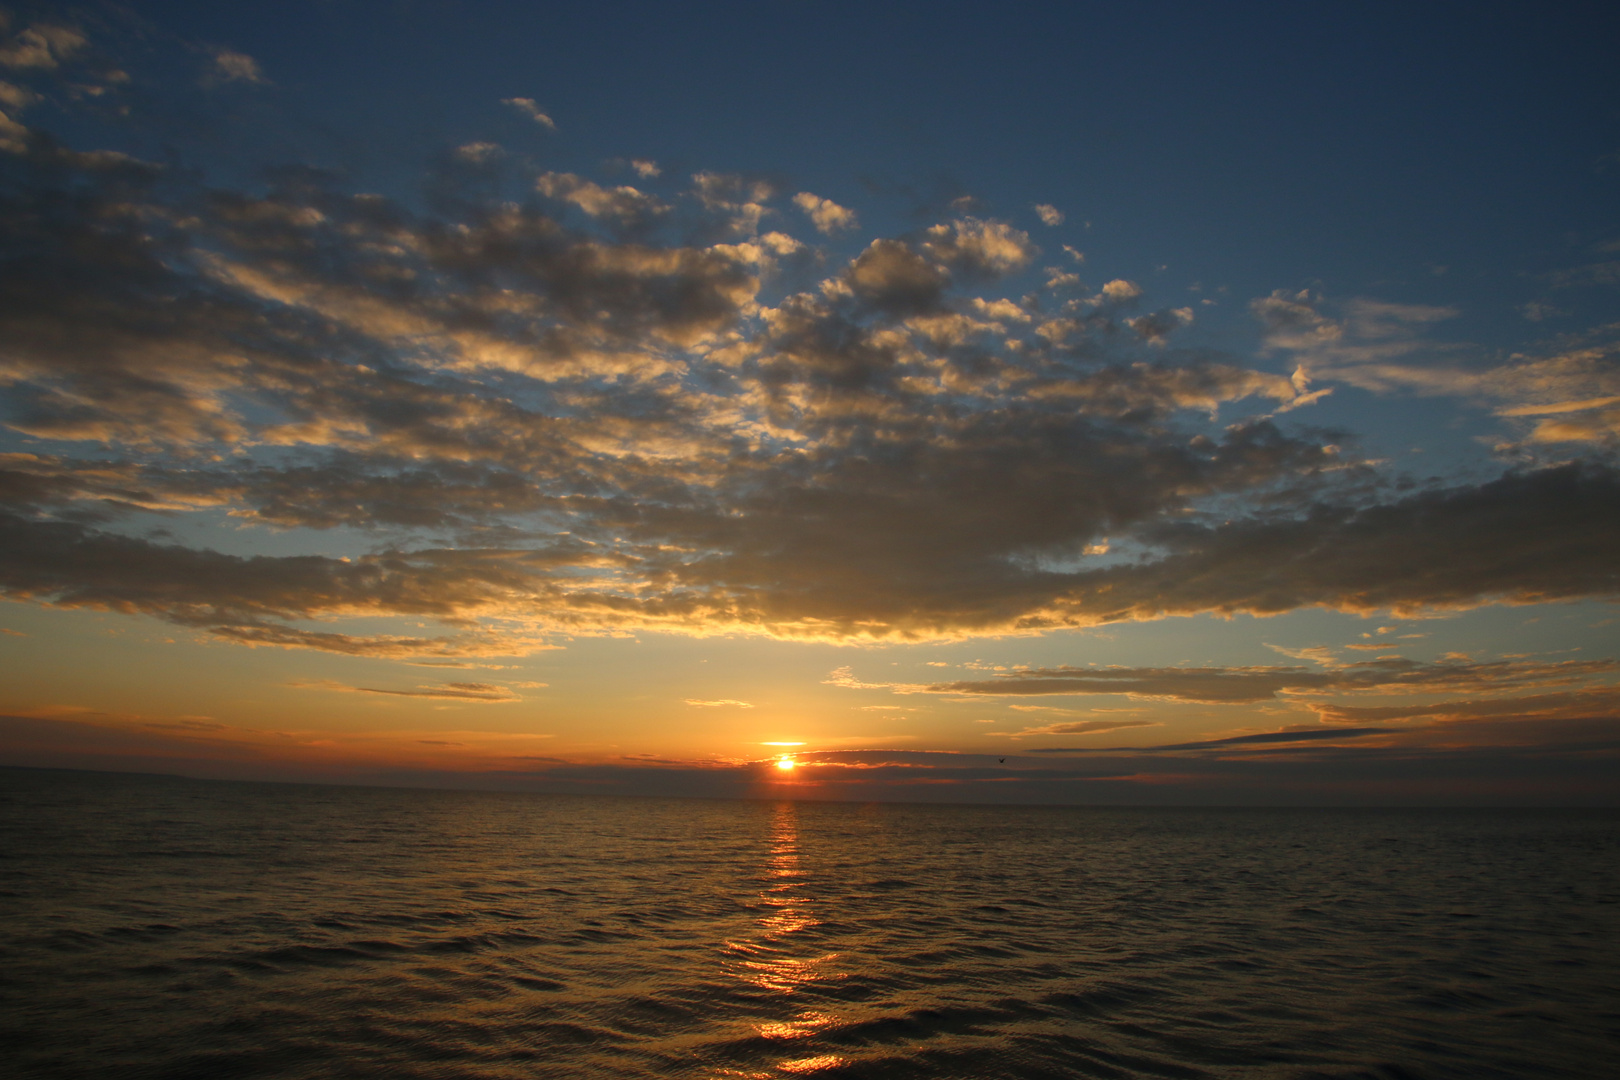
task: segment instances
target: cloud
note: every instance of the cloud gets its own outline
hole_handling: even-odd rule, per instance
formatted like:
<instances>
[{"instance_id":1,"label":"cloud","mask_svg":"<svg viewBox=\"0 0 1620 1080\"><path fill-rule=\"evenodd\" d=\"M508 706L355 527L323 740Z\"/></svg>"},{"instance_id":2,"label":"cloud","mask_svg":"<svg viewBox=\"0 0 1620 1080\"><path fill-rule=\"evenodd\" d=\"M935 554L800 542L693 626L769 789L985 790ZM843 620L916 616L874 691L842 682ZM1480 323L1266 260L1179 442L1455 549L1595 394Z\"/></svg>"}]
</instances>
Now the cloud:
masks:
<instances>
[{"instance_id":1,"label":"cloud","mask_svg":"<svg viewBox=\"0 0 1620 1080\"><path fill-rule=\"evenodd\" d=\"M352 686L329 680L312 682L296 682L292 684L297 687L379 695L480 703L506 703L523 700L520 696L507 687L495 684L468 682L453 682L437 685L421 686L411 689L389 689Z\"/></svg>"},{"instance_id":2,"label":"cloud","mask_svg":"<svg viewBox=\"0 0 1620 1080\"><path fill-rule=\"evenodd\" d=\"M1550 278L1554 287L1562 289L1580 287L1602 287L1620 284L1620 260L1608 260L1575 267L1555 273Z\"/></svg>"},{"instance_id":3,"label":"cloud","mask_svg":"<svg viewBox=\"0 0 1620 1080\"><path fill-rule=\"evenodd\" d=\"M1311 646L1289 647L1266 643L1267 648L1294 659L1310 661L1323 667L1334 668L1345 666L1336 656L1332 648L1323 646ZM1390 647L1387 643L1378 647L1386 652ZM1345 648L1357 648L1352 645Z\"/></svg>"},{"instance_id":4,"label":"cloud","mask_svg":"<svg viewBox=\"0 0 1620 1080\"><path fill-rule=\"evenodd\" d=\"M507 688L492 684L461 682L453 682L434 686L423 686L410 690L395 690L360 687L354 688L357 692L375 694L447 700L501 703L521 700L520 696Z\"/></svg>"},{"instance_id":5,"label":"cloud","mask_svg":"<svg viewBox=\"0 0 1620 1080\"><path fill-rule=\"evenodd\" d=\"M541 110L534 99L519 97L503 99L501 103L509 106L548 130L553 131L557 130L557 125L551 117Z\"/></svg>"},{"instance_id":6,"label":"cloud","mask_svg":"<svg viewBox=\"0 0 1620 1080\"><path fill-rule=\"evenodd\" d=\"M55 69L63 61L82 49L88 43L85 35L77 29L45 23L35 23L8 38L0 47L0 66L16 69Z\"/></svg>"},{"instance_id":7,"label":"cloud","mask_svg":"<svg viewBox=\"0 0 1620 1080\"><path fill-rule=\"evenodd\" d=\"M1303 743L1336 743L1373 736L1383 738L1389 733L1383 728L1362 727L1364 728L1300 729L1255 733L1146 748L1144 752L1226 751L1237 749L1253 749L1265 753L1274 753L1279 746ZM1056 750L1029 750L1033 753L1060 752ZM1144 748L1133 748L1141 752Z\"/></svg>"},{"instance_id":8,"label":"cloud","mask_svg":"<svg viewBox=\"0 0 1620 1080\"><path fill-rule=\"evenodd\" d=\"M210 732L228 730L228 726L203 718L182 718L172 722L149 721L143 726L160 730Z\"/></svg>"},{"instance_id":9,"label":"cloud","mask_svg":"<svg viewBox=\"0 0 1620 1080\"><path fill-rule=\"evenodd\" d=\"M1620 342L1605 334L1604 339L1595 344L1557 351L1545 356L1520 359L1480 375L1461 388L1478 397L1497 401L1497 416L1529 419L1531 426L1524 438L1530 443L1548 444L1588 442L1613 446L1620 442Z\"/></svg>"},{"instance_id":10,"label":"cloud","mask_svg":"<svg viewBox=\"0 0 1620 1080\"><path fill-rule=\"evenodd\" d=\"M0 81L0 105L9 110L19 111L39 101L39 95L23 87L4 81Z\"/></svg>"},{"instance_id":11,"label":"cloud","mask_svg":"<svg viewBox=\"0 0 1620 1080\"><path fill-rule=\"evenodd\" d=\"M360 637L286 626L286 620L371 614L413 614L466 625L470 613L510 589L523 589L522 571L493 563L476 570L464 556L449 552L396 553L353 560L308 556L244 558L120 536L65 522L37 522L0 514L0 534L10 555L0 567L0 592L13 599L44 599L58 606L147 614L245 643L316 648L369 655L472 654L504 651L529 651L518 639L474 633L451 638Z\"/></svg>"},{"instance_id":12,"label":"cloud","mask_svg":"<svg viewBox=\"0 0 1620 1080\"><path fill-rule=\"evenodd\" d=\"M1291 295L1279 293L1255 302L1253 308L1266 326L1267 348L1291 353L1298 360L1300 377L1330 378L1382 394L1406 392L1429 396L1455 396L1492 409L1500 417L1526 420L1517 425L1527 444L1594 442L1614 445L1620 438L1620 337L1615 326L1598 327L1577 338L1563 338L1540 354L1516 354L1504 362L1491 365L1435 364L1429 354L1444 356L1458 352L1457 346L1433 342L1425 336L1429 328L1458 315L1455 309L1394 304L1363 299L1346 301L1338 318L1325 313L1322 300L1307 293ZM1534 318L1546 317L1552 310L1532 304Z\"/></svg>"},{"instance_id":13,"label":"cloud","mask_svg":"<svg viewBox=\"0 0 1620 1080\"><path fill-rule=\"evenodd\" d=\"M1205 612L1268 615L1310 606L1362 613L1424 614L1501 603L1523 604L1620 594L1620 565L1609 539L1620 526L1620 474L1602 465L1571 465L1506 475L1483 484L1420 492L1396 501L1359 508L1318 506L1301 517L1284 521L1240 520L1216 525L1176 524L1153 530L1167 553L1160 559L1090 573L1063 602L1064 611L1109 622Z\"/></svg>"},{"instance_id":14,"label":"cloud","mask_svg":"<svg viewBox=\"0 0 1620 1080\"><path fill-rule=\"evenodd\" d=\"M907 314L927 312L939 306L949 279L946 273L903 242L887 239L877 239L850 265L845 276L854 294L878 310L894 314Z\"/></svg>"},{"instance_id":15,"label":"cloud","mask_svg":"<svg viewBox=\"0 0 1620 1080\"><path fill-rule=\"evenodd\" d=\"M644 159L634 159L630 163L635 172L644 179L651 179L660 176L662 171L656 162Z\"/></svg>"},{"instance_id":16,"label":"cloud","mask_svg":"<svg viewBox=\"0 0 1620 1080\"><path fill-rule=\"evenodd\" d=\"M1071 289L1069 288L1079 289L1084 288L1084 284L1077 274L1065 271L1060 267L1048 267L1044 270L1046 274L1046 287L1050 290Z\"/></svg>"},{"instance_id":17,"label":"cloud","mask_svg":"<svg viewBox=\"0 0 1620 1080\"><path fill-rule=\"evenodd\" d=\"M497 144L483 141L465 144L457 148L455 153L458 158L471 164L480 165L493 161L502 156L504 150Z\"/></svg>"},{"instance_id":18,"label":"cloud","mask_svg":"<svg viewBox=\"0 0 1620 1080\"><path fill-rule=\"evenodd\" d=\"M861 680L855 676L851 665L845 665L833 670L822 680L823 684L836 686L848 689L881 689L903 694L932 692L933 688L928 684L920 683L870 682Z\"/></svg>"},{"instance_id":19,"label":"cloud","mask_svg":"<svg viewBox=\"0 0 1620 1080\"><path fill-rule=\"evenodd\" d=\"M713 226L732 236L752 237L758 233L762 219L770 210L766 204L776 195L776 187L770 181L754 177L705 171L694 174L691 194L703 208L710 213Z\"/></svg>"},{"instance_id":20,"label":"cloud","mask_svg":"<svg viewBox=\"0 0 1620 1080\"><path fill-rule=\"evenodd\" d=\"M263 75L258 62L250 56L225 48L218 48L213 52L211 75L215 80L227 82L243 82L253 84L262 84L268 81Z\"/></svg>"},{"instance_id":21,"label":"cloud","mask_svg":"<svg viewBox=\"0 0 1620 1080\"><path fill-rule=\"evenodd\" d=\"M1028 265L1039 252L1025 233L1005 223L966 217L945 224L935 225L926 230L919 246L933 261L954 271L974 277L994 278L1020 271Z\"/></svg>"},{"instance_id":22,"label":"cloud","mask_svg":"<svg viewBox=\"0 0 1620 1080\"><path fill-rule=\"evenodd\" d=\"M1357 706L1323 703L1311 703L1323 722L1329 724L1359 724L1428 720L1458 722L1508 717L1518 719L1555 720L1620 716L1620 687L1602 686L1556 693L1513 697L1455 700L1435 703L1376 706Z\"/></svg>"},{"instance_id":23,"label":"cloud","mask_svg":"<svg viewBox=\"0 0 1620 1080\"><path fill-rule=\"evenodd\" d=\"M1264 667L1228 668L1117 668L1081 669L1062 667L1024 670L1002 674L988 680L962 680L930 686L928 692L1001 696L1122 694L1137 698L1209 703L1247 703L1273 699L1282 690L1322 687L1327 677L1320 673L1298 668Z\"/></svg>"},{"instance_id":24,"label":"cloud","mask_svg":"<svg viewBox=\"0 0 1620 1080\"><path fill-rule=\"evenodd\" d=\"M1101 734L1118 730L1137 728L1163 726L1158 722L1153 721L1120 719L1122 720L1098 720L1063 722L1023 729L1012 733L991 733L1016 738L1034 735L1048 735L1069 734L1082 735Z\"/></svg>"},{"instance_id":25,"label":"cloud","mask_svg":"<svg viewBox=\"0 0 1620 1080\"><path fill-rule=\"evenodd\" d=\"M819 231L825 234L830 234L858 227L858 219L855 212L832 201L807 192L800 192L793 197L794 204L810 217L812 222Z\"/></svg>"},{"instance_id":26,"label":"cloud","mask_svg":"<svg viewBox=\"0 0 1620 1080\"><path fill-rule=\"evenodd\" d=\"M1049 204L1035 204L1034 209L1041 222L1048 227L1055 227L1061 225L1065 219L1063 212Z\"/></svg>"},{"instance_id":27,"label":"cloud","mask_svg":"<svg viewBox=\"0 0 1620 1080\"><path fill-rule=\"evenodd\" d=\"M1174 331L1194 321L1194 312L1190 307L1173 308L1126 320L1126 324L1147 341L1157 344L1162 343Z\"/></svg>"},{"instance_id":28,"label":"cloud","mask_svg":"<svg viewBox=\"0 0 1620 1080\"><path fill-rule=\"evenodd\" d=\"M954 575L949 591L932 574L916 575L932 559L959 559L970 552L963 535L919 562L923 550L908 540L873 552L847 551L848 540L803 531L811 505L836 509L828 494L780 490L767 502L742 502L743 519L704 543L711 554L692 562L647 549L636 556L642 576L657 567L667 583L651 603L635 603L591 587L638 565L578 541L504 552L417 551L350 562L317 558L245 560L111 536L68 523L10 521L16 558L6 586L16 596L51 597L54 603L146 611L187 623L216 620L219 632L258 643L350 646L303 630L277 629L265 620L364 614L414 614L456 620L517 610L548 611L552 625L628 620L672 626L718 613L712 600L682 592L704 582L730 581L730 593L784 619L896 617L899 606L976 603L983 609L937 607L940 628L972 620L1014 617L1041 603L1069 625L1158 616L1172 602L1179 612L1234 609L1285 610L1311 602L1357 610L1479 603L1504 593L1519 600L1592 593L1603 582L1608 556L1602 514L1614 478L1600 473L1581 482L1568 475L1513 477L1504 491L1429 494L1376 512L1446 544L1445 575L1414 565L1414 584L1403 589L1398 562L1378 545L1400 542L1401 532L1360 526L1355 513L1281 524L1181 527L1164 539L1173 552L1161 560L1103 570L1064 573L1007 565ZM1520 564L1515 577L1505 576L1494 561L1508 551L1512 535L1480 529L1482 515L1524 506L1526 498L1545 503L1549 520L1564 525L1555 544L1566 558ZM621 524L658 536L678 523L687 533L709 519L647 507ZM902 538L929 525L912 512L880 515L863 528ZM945 488L927 493L942 509L958 501L949 486L970 476L954 465L940 475ZM400 511L379 504L371 518L403 518L418 504L406 489L392 492ZM777 578L770 593L738 587L771 565ZM1022 496L1003 489L986 513L1014 513ZM18 495L62 492L24 472ZM1336 561L1327 567L1303 556L1323 542L1334 545ZM769 538L779 552L761 564L753 553ZM1531 529L1522 542L1544 548L1548 538ZM1483 559L1469 588L1469 552ZM1006 517L980 541L995 546ZM862 504L859 498L833 519L844 520ZM837 630L838 622L822 622L812 632ZM1351 573L1359 562L1367 566L1363 581ZM336 505L346 497L328 485ZM377 499L389 495L379 477Z\"/></svg>"},{"instance_id":29,"label":"cloud","mask_svg":"<svg viewBox=\"0 0 1620 1080\"><path fill-rule=\"evenodd\" d=\"M1209 612L1270 614L1309 606L1414 612L1616 595L1617 473L1601 458L1406 492L1388 486L1347 435L1295 426L1284 411L1316 397L1306 367L1403 359L1446 311L1370 305L1324 314L1309 295L1267 300L1274 349L1316 350L1293 377L1230 356L1174 349L1165 340L1184 309L1151 307L1141 285L1115 277L1090 297L1004 299L984 283L1030 268L1039 249L1008 223L967 216L870 242L813 284L795 278L830 257L762 224L778 191L770 180L706 171L666 198L564 172L539 173L533 200L517 204L472 193L419 208L348 188L341 177L289 165L253 191L201 186L195 172L72 151L31 135L0 182L2 421L33 443L0 457L1 588L13 600L147 615L241 644L396 657L489 656L544 648L551 635L636 630L828 640L961 638ZM1593 343L1523 363L1510 422L1573 424L1606 414L1609 356ZM272 555L247 555L262 528L291 530Z\"/></svg>"},{"instance_id":30,"label":"cloud","mask_svg":"<svg viewBox=\"0 0 1620 1080\"><path fill-rule=\"evenodd\" d=\"M1620 672L1620 662L1606 659L1550 662L1445 660L1428 663L1394 657L1337 665L1330 670L1274 666L1218 667L1175 667L1031 668L1002 673L988 680L961 680L927 686L927 693L1015 696L1122 694L1139 699L1216 704L1257 703L1282 696L1333 692L1440 693L1474 690L1572 685ZM851 680L837 685L866 686Z\"/></svg>"},{"instance_id":31,"label":"cloud","mask_svg":"<svg viewBox=\"0 0 1620 1080\"><path fill-rule=\"evenodd\" d=\"M1401 363L1414 354L1444 352L1445 348L1423 337L1428 328L1458 316L1456 308L1400 304L1359 297L1341 303L1338 318L1327 312L1323 300L1307 291L1295 293L1279 291L1251 303L1251 309L1264 325L1266 348L1290 353L1314 375L1332 375L1368 389L1385 389L1388 379L1422 379L1422 368ZM1435 378L1442 383L1447 377L1443 372Z\"/></svg>"},{"instance_id":32,"label":"cloud","mask_svg":"<svg viewBox=\"0 0 1620 1080\"><path fill-rule=\"evenodd\" d=\"M306 648L347 655L406 660L440 656L495 656L518 655L558 647L529 637L491 632L433 637L394 635L368 635L306 630L282 626L245 624L222 615L220 622L207 627L208 631L220 639L253 647ZM171 618L167 612L155 612L159 618Z\"/></svg>"},{"instance_id":33,"label":"cloud","mask_svg":"<svg viewBox=\"0 0 1620 1080\"><path fill-rule=\"evenodd\" d=\"M610 219L622 225L646 224L669 211L669 205L628 185L607 189L573 174L546 172L536 180L536 189L543 194L575 205L592 217Z\"/></svg>"},{"instance_id":34,"label":"cloud","mask_svg":"<svg viewBox=\"0 0 1620 1080\"><path fill-rule=\"evenodd\" d=\"M1524 318L1533 322L1538 322L1548 319L1566 317L1572 313L1546 303L1537 301L1532 301L1520 306L1520 311Z\"/></svg>"},{"instance_id":35,"label":"cloud","mask_svg":"<svg viewBox=\"0 0 1620 1080\"><path fill-rule=\"evenodd\" d=\"M753 703L732 699L707 700L691 699L684 699L687 706L700 707L723 707L754 708Z\"/></svg>"}]
</instances>

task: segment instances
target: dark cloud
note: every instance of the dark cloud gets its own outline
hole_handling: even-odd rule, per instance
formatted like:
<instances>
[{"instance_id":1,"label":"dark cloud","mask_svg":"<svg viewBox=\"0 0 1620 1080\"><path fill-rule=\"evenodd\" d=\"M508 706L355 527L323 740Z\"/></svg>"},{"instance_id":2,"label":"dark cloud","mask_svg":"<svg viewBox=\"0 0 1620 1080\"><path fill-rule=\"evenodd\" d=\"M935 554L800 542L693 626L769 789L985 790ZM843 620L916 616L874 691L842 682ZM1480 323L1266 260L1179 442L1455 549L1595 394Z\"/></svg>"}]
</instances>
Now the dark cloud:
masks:
<instances>
[{"instance_id":1,"label":"dark cloud","mask_svg":"<svg viewBox=\"0 0 1620 1080\"><path fill-rule=\"evenodd\" d=\"M965 680L928 686L930 692L1006 696L1124 694L1134 697L1213 703L1242 703L1272 699L1282 690L1324 687L1331 681L1331 675L1302 668L1278 667L1214 668L1124 668L1078 669L1066 668L1029 669L1000 675L990 680Z\"/></svg>"},{"instance_id":2,"label":"dark cloud","mask_svg":"<svg viewBox=\"0 0 1620 1080\"><path fill-rule=\"evenodd\" d=\"M1216 525L1166 524L1153 528L1150 538L1168 552L1163 558L1085 575L1062 605L1068 614L1107 622L1201 612L1274 614L1312 605L1347 611L1413 613L1470 607L1492 602L1527 603L1620 595L1620 550L1612 541L1620 532L1620 474L1606 464L1578 463L1526 473L1510 473L1488 483L1423 492L1388 504L1360 507L1316 505L1301 517L1281 520L1241 519Z\"/></svg>"},{"instance_id":3,"label":"dark cloud","mask_svg":"<svg viewBox=\"0 0 1620 1080\"><path fill-rule=\"evenodd\" d=\"M1024 269L1038 252L1025 233L1000 222L963 218L926 229L914 242L884 238L874 240L848 267L843 278L852 292L864 303L887 315L910 316L938 310L954 277L970 283L999 277Z\"/></svg>"},{"instance_id":4,"label":"dark cloud","mask_svg":"<svg viewBox=\"0 0 1620 1080\"><path fill-rule=\"evenodd\" d=\"M1313 743L1344 740L1376 735L1381 736L1389 734L1385 728L1350 728L1337 728L1258 733L1185 743L1173 744L1152 748L1150 752L1213 749L1243 746L1269 746L1304 742Z\"/></svg>"},{"instance_id":5,"label":"dark cloud","mask_svg":"<svg viewBox=\"0 0 1620 1080\"><path fill-rule=\"evenodd\" d=\"M950 277L943 269L916 252L907 244L897 240L877 239L850 265L845 276L849 286L862 301L885 313L899 315L918 314L936 309L943 299Z\"/></svg>"},{"instance_id":6,"label":"dark cloud","mask_svg":"<svg viewBox=\"0 0 1620 1080\"><path fill-rule=\"evenodd\" d=\"M1610 659L1549 662L1444 660L1430 663L1387 657L1324 669L1285 666L1130 668L1126 667L1026 669L1000 674L989 680L965 680L926 686L927 692L1003 696L1121 694L1139 698L1215 704L1250 703L1274 699L1281 693L1368 692L1423 694L1579 684L1620 671L1620 663ZM1406 715L1424 715L1421 709Z\"/></svg>"},{"instance_id":7,"label":"dark cloud","mask_svg":"<svg viewBox=\"0 0 1620 1080\"><path fill-rule=\"evenodd\" d=\"M451 623L467 623L478 606L512 590L523 590L527 578L498 558L482 559L474 552L391 553L349 560L315 556L245 558L125 537L66 522L32 521L0 514L0 591L11 598L45 600L66 607L83 607L153 615L182 625L205 628L246 643L310 646L338 651L439 652L444 641L386 638L358 639L283 626L282 621L341 615L418 614ZM475 651L478 635L473 634L463 647Z\"/></svg>"},{"instance_id":8,"label":"dark cloud","mask_svg":"<svg viewBox=\"0 0 1620 1080\"><path fill-rule=\"evenodd\" d=\"M464 682L453 682L440 685L423 686L408 690L386 689L363 687L344 688L361 693L442 700L493 703L520 701L521 697L509 688L493 684Z\"/></svg>"}]
</instances>

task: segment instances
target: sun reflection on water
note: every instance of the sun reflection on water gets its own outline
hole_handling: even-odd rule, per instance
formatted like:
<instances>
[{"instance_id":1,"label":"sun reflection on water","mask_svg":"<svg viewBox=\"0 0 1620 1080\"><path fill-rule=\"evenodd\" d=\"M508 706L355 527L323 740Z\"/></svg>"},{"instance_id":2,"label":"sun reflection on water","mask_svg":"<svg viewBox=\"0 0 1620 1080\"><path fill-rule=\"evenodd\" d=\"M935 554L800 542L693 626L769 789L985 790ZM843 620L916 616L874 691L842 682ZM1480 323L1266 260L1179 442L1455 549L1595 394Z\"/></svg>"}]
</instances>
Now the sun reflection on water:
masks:
<instances>
[{"instance_id":1,"label":"sun reflection on water","mask_svg":"<svg viewBox=\"0 0 1620 1080\"><path fill-rule=\"evenodd\" d=\"M814 900L805 893L809 883L800 856L796 805L788 801L776 805L770 825L770 852L760 877L765 886L759 897L763 910L757 920L757 933L749 939L727 942L733 974L751 987L774 994L795 995L812 985L844 977L837 964L839 952L826 952L796 937L822 924L816 915ZM805 1006L788 1017L758 1021L754 1026L759 1037L788 1041L810 1037L837 1023L837 1016ZM811 1073L845 1063L843 1057L825 1054L784 1059L774 1064L779 1071L790 1073Z\"/></svg>"},{"instance_id":2,"label":"sun reflection on water","mask_svg":"<svg viewBox=\"0 0 1620 1080\"><path fill-rule=\"evenodd\" d=\"M818 1055L812 1057L779 1062L776 1067L782 1071L790 1073L807 1073L834 1067L843 1064L845 1059L837 1055Z\"/></svg>"}]
</instances>

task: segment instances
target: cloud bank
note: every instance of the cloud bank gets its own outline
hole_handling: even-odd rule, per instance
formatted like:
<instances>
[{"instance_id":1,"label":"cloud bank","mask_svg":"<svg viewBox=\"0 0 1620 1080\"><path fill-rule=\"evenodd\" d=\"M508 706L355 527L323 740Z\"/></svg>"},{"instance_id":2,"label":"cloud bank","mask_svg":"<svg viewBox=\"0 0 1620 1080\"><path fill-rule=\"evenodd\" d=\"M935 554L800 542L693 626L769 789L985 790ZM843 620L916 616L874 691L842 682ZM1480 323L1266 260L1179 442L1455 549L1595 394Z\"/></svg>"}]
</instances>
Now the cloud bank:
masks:
<instances>
[{"instance_id":1,"label":"cloud bank","mask_svg":"<svg viewBox=\"0 0 1620 1080\"><path fill-rule=\"evenodd\" d=\"M323 779L331 782L600 794L987 803L1261 805L1611 805L1620 743L1614 718L1529 719L1487 718L1463 723L1395 729L1362 726L1279 731L1153 747L1019 749L998 755L891 750L794 749L797 766L789 780L774 766L774 755L751 761L623 758L570 762L536 752L544 736L514 736L478 731L383 733L311 743L304 733L232 729L220 724L79 715L73 716L0 716L0 736L11 749L10 761L42 767L113 768L245 779Z\"/></svg>"},{"instance_id":2,"label":"cloud bank","mask_svg":"<svg viewBox=\"0 0 1620 1080\"><path fill-rule=\"evenodd\" d=\"M353 189L333 174L290 163L254 187L208 185L197 170L62 144L27 111L83 49L78 32L36 25L13 33L0 58L14 78L0 148L0 416L15 441L0 458L0 592L13 600L146 615L241 643L395 657L527 653L559 634L636 630L834 640L953 638L1208 613L1275 614L1303 607L1413 612L1618 595L1620 475L1606 457L1505 469L1496 479L1393 491L1347 436L1294 423L1312 377L1482 396L1534 441L1607 439L1613 353L1593 350L1519 362L1470 380L1414 365L1410 333L1448 312L1363 304L1336 320L1308 295L1259 301L1273 352L1293 355L1293 376L1233 357L1173 348L1193 309L1152 307L1142 286L1118 277L1092 292L1066 271L1032 285L1039 246L1011 222L963 213L844 251L822 245L859 225L854 210L763 178L700 171L683 179L637 159L638 188L540 168L483 141L446 155L419 202ZM1260 701L1304 676L1257 670L1241 675L1142 674L1134 689ZM279 530L300 554L229 552L224 524ZM270 93L251 57L217 51L217 75ZM358 631L343 620L408 619L399 632ZM532 99L504 103L547 130L556 126ZM1056 228L1063 214L1041 203L1040 220Z\"/></svg>"}]
</instances>

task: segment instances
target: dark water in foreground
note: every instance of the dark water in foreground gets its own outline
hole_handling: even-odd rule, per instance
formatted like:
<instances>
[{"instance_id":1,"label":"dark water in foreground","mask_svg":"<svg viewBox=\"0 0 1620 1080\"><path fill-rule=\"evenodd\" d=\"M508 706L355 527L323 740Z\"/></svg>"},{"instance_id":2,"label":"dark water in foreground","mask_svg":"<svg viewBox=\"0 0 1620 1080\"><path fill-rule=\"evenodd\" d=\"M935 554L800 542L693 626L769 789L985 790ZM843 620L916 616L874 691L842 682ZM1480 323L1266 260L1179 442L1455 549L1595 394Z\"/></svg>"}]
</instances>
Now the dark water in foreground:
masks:
<instances>
[{"instance_id":1,"label":"dark water in foreground","mask_svg":"<svg viewBox=\"0 0 1620 1080\"><path fill-rule=\"evenodd\" d=\"M297 787L0 770L0 1068L7 1077L1373 1077L1596 1077L1620 1062L1620 815L1610 812L1062 809L740 803Z\"/></svg>"}]
</instances>

